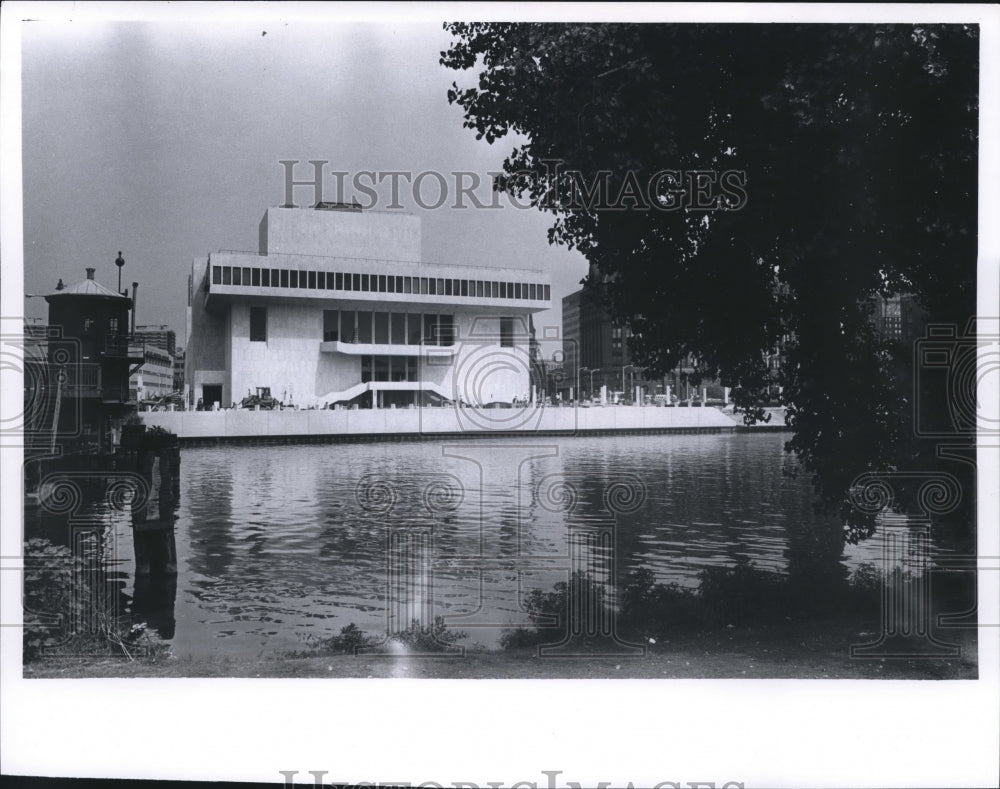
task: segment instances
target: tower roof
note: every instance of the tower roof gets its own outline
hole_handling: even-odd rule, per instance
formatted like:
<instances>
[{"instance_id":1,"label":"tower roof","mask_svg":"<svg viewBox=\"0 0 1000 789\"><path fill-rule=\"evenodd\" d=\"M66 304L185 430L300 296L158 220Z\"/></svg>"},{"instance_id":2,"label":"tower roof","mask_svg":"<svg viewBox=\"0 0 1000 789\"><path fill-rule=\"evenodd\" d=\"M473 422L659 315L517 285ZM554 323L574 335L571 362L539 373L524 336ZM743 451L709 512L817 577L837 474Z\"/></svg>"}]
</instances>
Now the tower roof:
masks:
<instances>
[{"instance_id":1,"label":"tower roof","mask_svg":"<svg viewBox=\"0 0 1000 789\"><path fill-rule=\"evenodd\" d=\"M94 269L88 267L86 279L73 285L57 289L45 297L47 301L55 297L68 296L86 296L129 300L128 297L114 291L98 283L93 277Z\"/></svg>"}]
</instances>

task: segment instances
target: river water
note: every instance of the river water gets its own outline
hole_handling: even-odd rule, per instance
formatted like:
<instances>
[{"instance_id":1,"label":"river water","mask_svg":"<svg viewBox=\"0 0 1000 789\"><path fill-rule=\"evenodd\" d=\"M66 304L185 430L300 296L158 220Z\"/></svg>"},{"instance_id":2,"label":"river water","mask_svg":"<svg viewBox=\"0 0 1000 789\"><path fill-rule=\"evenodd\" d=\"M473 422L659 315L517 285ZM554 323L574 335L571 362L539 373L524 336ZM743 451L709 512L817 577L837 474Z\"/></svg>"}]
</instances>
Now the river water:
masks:
<instances>
[{"instance_id":1,"label":"river water","mask_svg":"<svg viewBox=\"0 0 1000 789\"><path fill-rule=\"evenodd\" d=\"M183 449L176 537L178 568L176 588L135 588L130 517L125 513L108 520L106 556L124 599L135 603L135 618L145 618L178 656L263 655L302 648L352 623L374 635L395 632L414 618L426 623L440 616L449 628L465 632L464 644L495 648L504 628L530 624L522 604L531 589L548 590L578 569L614 588L635 569L650 569L657 582L696 588L700 571L748 560L757 568L817 584L844 579L863 562L880 562L883 546L878 536L858 546L844 546L838 521L814 512L809 481L783 449L786 434L761 433L511 439L502 441L399 442Z\"/></svg>"}]
</instances>

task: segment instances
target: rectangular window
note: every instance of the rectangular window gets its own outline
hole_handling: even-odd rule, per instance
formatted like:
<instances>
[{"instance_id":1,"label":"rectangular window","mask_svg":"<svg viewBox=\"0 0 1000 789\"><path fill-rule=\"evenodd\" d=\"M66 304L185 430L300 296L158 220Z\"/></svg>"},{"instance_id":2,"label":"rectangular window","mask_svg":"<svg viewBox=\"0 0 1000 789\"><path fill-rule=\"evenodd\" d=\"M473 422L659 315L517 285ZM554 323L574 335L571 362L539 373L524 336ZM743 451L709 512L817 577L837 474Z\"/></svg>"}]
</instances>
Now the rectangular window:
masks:
<instances>
[{"instance_id":1,"label":"rectangular window","mask_svg":"<svg viewBox=\"0 0 1000 789\"><path fill-rule=\"evenodd\" d=\"M437 280L434 278L428 278L429 290L429 295L437 295Z\"/></svg>"},{"instance_id":2,"label":"rectangular window","mask_svg":"<svg viewBox=\"0 0 1000 789\"><path fill-rule=\"evenodd\" d=\"M261 270L261 285L264 287L270 287L270 269L265 268Z\"/></svg>"},{"instance_id":3,"label":"rectangular window","mask_svg":"<svg viewBox=\"0 0 1000 789\"><path fill-rule=\"evenodd\" d=\"M285 288L289 288L289 271L282 269L280 272L280 287Z\"/></svg>"},{"instance_id":4,"label":"rectangular window","mask_svg":"<svg viewBox=\"0 0 1000 789\"><path fill-rule=\"evenodd\" d=\"M402 292L403 282L404 277L400 276L395 276L395 292L400 293Z\"/></svg>"},{"instance_id":5,"label":"rectangular window","mask_svg":"<svg viewBox=\"0 0 1000 789\"><path fill-rule=\"evenodd\" d=\"M390 325L390 343L398 345L402 345L406 343L406 313L392 313Z\"/></svg>"},{"instance_id":6,"label":"rectangular window","mask_svg":"<svg viewBox=\"0 0 1000 789\"><path fill-rule=\"evenodd\" d=\"M500 318L500 343L501 347L514 347L514 320L511 318Z\"/></svg>"},{"instance_id":7,"label":"rectangular window","mask_svg":"<svg viewBox=\"0 0 1000 789\"><path fill-rule=\"evenodd\" d=\"M437 278L437 295L444 295L444 282L443 278Z\"/></svg>"},{"instance_id":8,"label":"rectangular window","mask_svg":"<svg viewBox=\"0 0 1000 789\"><path fill-rule=\"evenodd\" d=\"M340 321L340 334L342 342L358 343L357 318L357 314L355 310L342 311Z\"/></svg>"},{"instance_id":9,"label":"rectangular window","mask_svg":"<svg viewBox=\"0 0 1000 789\"><path fill-rule=\"evenodd\" d=\"M316 283L316 271L308 271L308 288L312 289L316 289L317 284Z\"/></svg>"},{"instance_id":10,"label":"rectangular window","mask_svg":"<svg viewBox=\"0 0 1000 789\"><path fill-rule=\"evenodd\" d=\"M529 298L532 300L536 300L536 284L533 283L529 285Z\"/></svg>"},{"instance_id":11,"label":"rectangular window","mask_svg":"<svg viewBox=\"0 0 1000 789\"><path fill-rule=\"evenodd\" d=\"M378 275L378 292L386 292L387 290L386 275Z\"/></svg>"},{"instance_id":12,"label":"rectangular window","mask_svg":"<svg viewBox=\"0 0 1000 789\"><path fill-rule=\"evenodd\" d=\"M117 335L118 331L118 317L111 317L109 320L108 330L109 334L113 335Z\"/></svg>"},{"instance_id":13,"label":"rectangular window","mask_svg":"<svg viewBox=\"0 0 1000 789\"><path fill-rule=\"evenodd\" d=\"M251 280L250 284L253 286L260 286L261 282L260 273L260 269L255 267L250 270L251 276Z\"/></svg>"},{"instance_id":14,"label":"rectangular window","mask_svg":"<svg viewBox=\"0 0 1000 789\"><path fill-rule=\"evenodd\" d=\"M357 273L351 274L352 288L355 291L361 291L361 275Z\"/></svg>"},{"instance_id":15,"label":"rectangular window","mask_svg":"<svg viewBox=\"0 0 1000 789\"><path fill-rule=\"evenodd\" d=\"M343 273L337 271L335 282L335 290L342 290L349 289L349 278L347 278L347 283L345 286L345 277Z\"/></svg>"},{"instance_id":16,"label":"rectangular window","mask_svg":"<svg viewBox=\"0 0 1000 789\"><path fill-rule=\"evenodd\" d=\"M250 342L267 342L267 313L265 307L257 306L250 306Z\"/></svg>"},{"instance_id":17,"label":"rectangular window","mask_svg":"<svg viewBox=\"0 0 1000 789\"><path fill-rule=\"evenodd\" d=\"M461 284L460 280L456 279L453 282L453 295L458 296L460 295L460 290Z\"/></svg>"},{"instance_id":18,"label":"rectangular window","mask_svg":"<svg viewBox=\"0 0 1000 789\"><path fill-rule=\"evenodd\" d=\"M368 344L372 343L372 311L358 311L358 342L364 344Z\"/></svg>"},{"instance_id":19,"label":"rectangular window","mask_svg":"<svg viewBox=\"0 0 1000 789\"><path fill-rule=\"evenodd\" d=\"M407 357L406 366L407 373L406 380L410 382L416 382L418 379L417 367L418 361L417 357Z\"/></svg>"},{"instance_id":20,"label":"rectangular window","mask_svg":"<svg viewBox=\"0 0 1000 789\"><path fill-rule=\"evenodd\" d=\"M242 267L233 267L232 280L232 285L242 285Z\"/></svg>"},{"instance_id":21,"label":"rectangular window","mask_svg":"<svg viewBox=\"0 0 1000 789\"><path fill-rule=\"evenodd\" d=\"M550 297L550 285L546 284L545 286L544 284L544 299L549 301Z\"/></svg>"},{"instance_id":22,"label":"rectangular window","mask_svg":"<svg viewBox=\"0 0 1000 789\"><path fill-rule=\"evenodd\" d=\"M468 287L470 282L466 280L460 280L460 295L464 297L469 295L469 291Z\"/></svg>"},{"instance_id":23,"label":"rectangular window","mask_svg":"<svg viewBox=\"0 0 1000 789\"><path fill-rule=\"evenodd\" d=\"M271 287L279 287L279 279L280 277L278 269L271 269Z\"/></svg>"},{"instance_id":24,"label":"rectangular window","mask_svg":"<svg viewBox=\"0 0 1000 789\"><path fill-rule=\"evenodd\" d=\"M420 294L425 295L429 293L428 286L428 279L424 277L420 277Z\"/></svg>"},{"instance_id":25,"label":"rectangular window","mask_svg":"<svg viewBox=\"0 0 1000 789\"><path fill-rule=\"evenodd\" d=\"M361 382L366 383L372 380L372 356L363 356L361 360Z\"/></svg>"},{"instance_id":26,"label":"rectangular window","mask_svg":"<svg viewBox=\"0 0 1000 789\"><path fill-rule=\"evenodd\" d=\"M298 288L298 278L299 272L296 270L290 270L290 288Z\"/></svg>"},{"instance_id":27,"label":"rectangular window","mask_svg":"<svg viewBox=\"0 0 1000 789\"><path fill-rule=\"evenodd\" d=\"M307 287L307 272L304 270L299 270L299 288L304 289Z\"/></svg>"},{"instance_id":28,"label":"rectangular window","mask_svg":"<svg viewBox=\"0 0 1000 789\"><path fill-rule=\"evenodd\" d=\"M443 346L452 346L454 343L455 332L454 325L454 317L451 315L440 315L438 319L438 330L439 344Z\"/></svg>"},{"instance_id":29,"label":"rectangular window","mask_svg":"<svg viewBox=\"0 0 1000 789\"><path fill-rule=\"evenodd\" d=\"M412 278L408 276L403 278L403 292L408 294L412 293Z\"/></svg>"},{"instance_id":30,"label":"rectangular window","mask_svg":"<svg viewBox=\"0 0 1000 789\"><path fill-rule=\"evenodd\" d=\"M367 292L369 291L369 274L361 274L361 290Z\"/></svg>"},{"instance_id":31,"label":"rectangular window","mask_svg":"<svg viewBox=\"0 0 1000 789\"><path fill-rule=\"evenodd\" d=\"M337 286L334 272L326 272L326 288L330 290L334 290Z\"/></svg>"},{"instance_id":32,"label":"rectangular window","mask_svg":"<svg viewBox=\"0 0 1000 789\"><path fill-rule=\"evenodd\" d=\"M389 356L374 356L374 381L389 381Z\"/></svg>"},{"instance_id":33,"label":"rectangular window","mask_svg":"<svg viewBox=\"0 0 1000 789\"><path fill-rule=\"evenodd\" d=\"M449 280L445 280L445 295L449 296L453 295L453 285L452 280L448 279Z\"/></svg>"},{"instance_id":34,"label":"rectangular window","mask_svg":"<svg viewBox=\"0 0 1000 789\"><path fill-rule=\"evenodd\" d=\"M478 297L484 297L484 285L483 281L476 281L476 291L475 295Z\"/></svg>"},{"instance_id":35,"label":"rectangular window","mask_svg":"<svg viewBox=\"0 0 1000 789\"><path fill-rule=\"evenodd\" d=\"M397 285L397 277L393 276L388 276L387 281L387 292L392 293L397 293L396 283Z\"/></svg>"},{"instance_id":36,"label":"rectangular window","mask_svg":"<svg viewBox=\"0 0 1000 789\"><path fill-rule=\"evenodd\" d=\"M388 344L389 340L389 313L383 312L374 312L374 342L377 344Z\"/></svg>"},{"instance_id":37,"label":"rectangular window","mask_svg":"<svg viewBox=\"0 0 1000 789\"><path fill-rule=\"evenodd\" d=\"M323 315L323 340L327 342L339 340L339 310L324 310Z\"/></svg>"},{"instance_id":38,"label":"rectangular window","mask_svg":"<svg viewBox=\"0 0 1000 789\"><path fill-rule=\"evenodd\" d=\"M496 281L491 281L491 298L499 298L500 294L500 283Z\"/></svg>"},{"instance_id":39,"label":"rectangular window","mask_svg":"<svg viewBox=\"0 0 1000 789\"><path fill-rule=\"evenodd\" d=\"M222 284L222 271L220 266L212 266L212 284Z\"/></svg>"},{"instance_id":40,"label":"rectangular window","mask_svg":"<svg viewBox=\"0 0 1000 789\"><path fill-rule=\"evenodd\" d=\"M394 382L401 382L406 380L407 374L407 362L406 357L396 356L390 357L390 380Z\"/></svg>"},{"instance_id":41,"label":"rectangular window","mask_svg":"<svg viewBox=\"0 0 1000 789\"><path fill-rule=\"evenodd\" d=\"M242 281L244 286L249 286L251 283L251 271L250 267L242 267L243 274Z\"/></svg>"},{"instance_id":42,"label":"rectangular window","mask_svg":"<svg viewBox=\"0 0 1000 789\"><path fill-rule=\"evenodd\" d=\"M227 266L222 266L222 285L228 285L232 284L232 271L231 267Z\"/></svg>"}]
</instances>

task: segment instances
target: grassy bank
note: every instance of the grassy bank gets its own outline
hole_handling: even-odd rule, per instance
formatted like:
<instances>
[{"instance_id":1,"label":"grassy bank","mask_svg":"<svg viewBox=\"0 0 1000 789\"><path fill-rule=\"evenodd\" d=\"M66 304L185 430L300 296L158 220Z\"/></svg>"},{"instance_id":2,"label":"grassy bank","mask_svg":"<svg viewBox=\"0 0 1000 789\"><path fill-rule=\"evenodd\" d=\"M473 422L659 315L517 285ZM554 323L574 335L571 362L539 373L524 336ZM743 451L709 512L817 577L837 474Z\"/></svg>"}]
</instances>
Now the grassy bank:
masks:
<instances>
[{"instance_id":1,"label":"grassy bank","mask_svg":"<svg viewBox=\"0 0 1000 789\"><path fill-rule=\"evenodd\" d=\"M902 679L973 679L977 677L975 632L950 631L946 640L961 645L961 655L954 658L914 659L851 659L850 645L875 641L874 631L819 622L804 629L801 622L780 625L740 628L661 639L646 644L646 657L624 657L538 658L530 648L488 652L467 652L464 657L418 657L402 653L390 656L318 655L298 654L294 656L178 658L168 654L131 660L112 658L47 657L24 666L25 678L86 678L119 677L177 678L215 677L250 678L495 678L542 679L634 678L653 679L705 678Z\"/></svg>"}]
</instances>

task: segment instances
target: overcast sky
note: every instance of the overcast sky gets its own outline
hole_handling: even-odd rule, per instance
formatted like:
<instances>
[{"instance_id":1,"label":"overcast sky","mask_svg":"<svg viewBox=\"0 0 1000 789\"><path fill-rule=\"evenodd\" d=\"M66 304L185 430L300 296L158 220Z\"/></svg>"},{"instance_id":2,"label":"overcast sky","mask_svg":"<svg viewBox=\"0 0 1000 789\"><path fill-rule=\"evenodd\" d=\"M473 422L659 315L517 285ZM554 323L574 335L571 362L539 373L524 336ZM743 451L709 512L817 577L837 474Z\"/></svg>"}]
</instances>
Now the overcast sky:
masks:
<instances>
[{"instance_id":1,"label":"overcast sky","mask_svg":"<svg viewBox=\"0 0 1000 789\"><path fill-rule=\"evenodd\" d=\"M284 201L282 159L300 159L296 177L311 178L310 158L330 161L325 170L473 171L487 179L513 147L512 137L490 145L462 126L462 113L446 101L450 82L464 78L437 63L452 37L436 23L358 24L305 22L240 24L31 22L23 28L23 140L25 293L49 293L60 277L68 285L85 277L84 267L95 265L99 282L116 288L118 249L126 260L122 283L139 282L137 318L140 324L169 324L184 343L187 275L193 258L220 249L256 250L258 224L266 208ZM535 317L540 340L543 327L560 325L560 298L575 289L587 268L581 256L547 244L546 231L553 218L535 210L455 208L423 209L413 201L410 188L402 188L400 203L423 218L423 259L431 261L540 268L551 273L555 309ZM29 298L25 315L45 318L45 302ZM423 189L427 203L437 198L436 181L426 180ZM311 188L296 188L296 203L311 203ZM323 197L336 200L333 180L326 180ZM390 203L386 182L378 208Z\"/></svg>"}]
</instances>

